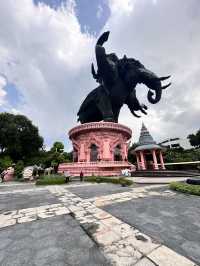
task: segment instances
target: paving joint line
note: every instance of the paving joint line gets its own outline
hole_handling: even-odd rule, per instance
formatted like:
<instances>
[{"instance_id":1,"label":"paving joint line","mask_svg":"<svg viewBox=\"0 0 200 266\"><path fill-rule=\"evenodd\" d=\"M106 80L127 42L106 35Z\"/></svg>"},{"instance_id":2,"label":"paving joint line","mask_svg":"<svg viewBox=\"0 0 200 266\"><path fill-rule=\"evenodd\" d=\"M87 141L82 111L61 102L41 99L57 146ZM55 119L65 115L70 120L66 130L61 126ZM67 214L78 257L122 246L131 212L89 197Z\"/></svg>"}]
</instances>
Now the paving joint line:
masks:
<instances>
[{"instance_id":1,"label":"paving joint line","mask_svg":"<svg viewBox=\"0 0 200 266\"><path fill-rule=\"evenodd\" d=\"M81 228L96 242L100 249L109 261L111 261L112 265L121 266L129 264L135 265L146 258L147 260L152 262L156 265L162 266L167 265L175 265L174 262L182 266L195 266L196 264L169 248L155 241L150 237L144 234L136 228L131 226L107 212L103 211L88 200L84 200L68 190L66 186L61 187L57 186L49 186L45 188L59 199L60 203L24 209L5 212L6 213L0 215L0 226L3 227L21 223L36 221L38 218L43 219L60 215L68 214L73 215L75 220L80 224ZM144 193L146 188L139 187L132 190L131 193ZM170 263L166 265L165 260ZM130 195L128 191L125 195ZM137 238L138 234L141 238ZM153 192L154 194L159 192ZM111 197L116 194L112 194ZM4 218L2 223L2 218Z\"/></svg>"},{"instance_id":2,"label":"paving joint line","mask_svg":"<svg viewBox=\"0 0 200 266\"><path fill-rule=\"evenodd\" d=\"M196 266L193 262L158 242L153 240L152 238L144 234L139 230L127 224L108 213L100 209L89 201L87 200L83 200L66 189L59 191L58 187L51 191L52 193L57 195L64 204L71 204L69 207L75 218L83 229L96 242L107 258L111 261L112 265L124 266L130 263L136 265L145 258L152 263L159 266L166 265L164 260L170 260L174 261L174 260L182 266ZM144 242L137 239L137 234L147 239ZM118 230L121 228L122 230L124 226L125 232ZM160 259L162 264L157 263ZM155 252L160 252L160 255ZM169 265L175 265L174 263Z\"/></svg>"}]
</instances>

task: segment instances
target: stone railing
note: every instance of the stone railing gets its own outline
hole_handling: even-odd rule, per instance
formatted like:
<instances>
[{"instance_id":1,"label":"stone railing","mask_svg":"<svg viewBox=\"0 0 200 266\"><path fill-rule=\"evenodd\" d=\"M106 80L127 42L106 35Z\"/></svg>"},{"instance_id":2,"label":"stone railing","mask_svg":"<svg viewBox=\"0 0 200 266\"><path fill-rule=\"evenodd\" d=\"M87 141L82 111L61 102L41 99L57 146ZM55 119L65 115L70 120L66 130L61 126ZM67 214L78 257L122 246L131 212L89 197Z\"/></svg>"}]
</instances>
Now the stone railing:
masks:
<instances>
[{"instance_id":1,"label":"stone railing","mask_svg":"<svg viewBox=\"0 0 200 266\"><path fill-rule=\"evenodd\" d=\"M91 129L96 130L100 129L118 131L122 131L128 135L128 138L131 138L132 134L132 133L131 129L123 125L117 123L109 122L92 122L90 123L86 123L75 127L70 130L69 133L68 132L70 138L74 135L81 132L91 130Z\"/></svg>"},{"instance_id":2,"label":"stone railing","mask_svg":"<svg viewBox=\"0 0 200 266\"><path fill-rule=\"evenodd\" d=\"M130 165L132 164L127 161L98 161L94 162L80 162L64 163L60 164L59 167L62 167L62 165L73 166L73 168L76 164L76 167L87 166L97 166L97 165L101 167L106 167L111 166L109 167L115 166L126 165Z\"/></svg>"}]
</instances>

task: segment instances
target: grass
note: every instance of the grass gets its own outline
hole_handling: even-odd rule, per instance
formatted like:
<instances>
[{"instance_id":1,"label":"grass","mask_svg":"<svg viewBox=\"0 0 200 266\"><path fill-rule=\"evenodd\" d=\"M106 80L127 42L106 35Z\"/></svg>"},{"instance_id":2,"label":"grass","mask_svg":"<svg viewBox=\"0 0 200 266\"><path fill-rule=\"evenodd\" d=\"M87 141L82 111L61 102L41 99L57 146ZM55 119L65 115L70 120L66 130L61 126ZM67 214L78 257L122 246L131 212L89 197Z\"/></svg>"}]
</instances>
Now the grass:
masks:
<instances>
[{"instance_id":1,"label":"grass","mask_svg":"<svg viewBox=\"0 0 200 266\"><path fill-rule=\"evenodd\" d=\"M56 185L65 184L66 182L65 178L64 176L56 175L48 175L44 176L41 176L40 179L39 178L36 182L36 185Z\"/></svg>"},{"instance_id":2,"label":"grass","mask_svg":"<svg viewBox=\"0 0 200 266\"><path fill-rule=\"evenodd\" d=\"M129 186L133 184L133 181L126 179L121 177L121 178L104 177L98 176L92 176L88 177L84 177L84 181L91 182L100 183L104 183L121 184L123 186Z\"/></svg>"},{"instance_id":3,"label":"grass","mask_svg":"<svg viewBox=\"0 0 200 266\"><path fill-rule=\"evenodd\" d=\"M193 185L185 183L179 182L172 182L170 185L170 189L184 193L189 194L196 195L200 196L200 185Z\"/></svg>"}]
</instances>

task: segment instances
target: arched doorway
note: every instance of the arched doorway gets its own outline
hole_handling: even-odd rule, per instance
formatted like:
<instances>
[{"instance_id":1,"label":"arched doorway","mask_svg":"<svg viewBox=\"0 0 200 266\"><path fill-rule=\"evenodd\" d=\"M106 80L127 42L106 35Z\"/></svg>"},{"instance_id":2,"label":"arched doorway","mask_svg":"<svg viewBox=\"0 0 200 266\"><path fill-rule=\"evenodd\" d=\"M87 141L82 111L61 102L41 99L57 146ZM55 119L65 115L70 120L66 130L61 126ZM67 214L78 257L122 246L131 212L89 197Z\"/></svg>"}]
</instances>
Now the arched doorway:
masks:
<instances>
[{"instance_id":1,"label":"arched doorway","mask_svg":"<svg viewBox=\"0 0 200 266\"><path fill-rule=\"evenodd\" d=\"M154 169L153 160L153 156L150 150L149 152L148 149L144 154L144 158L145 162L146 170L153 170Z\"/></svg>"},{"instance_id":2,"label":"arched doorway","mask_svg":"<svg viewBox=\"0 0 200 266\"><path fill-rule=\"evenodd\" d=\"M98 160L98 148L95 144L91 144L90 149L90 161L94 162Z\"/></svg>"},{"instance_id":3,"label":"arched doorway","mask_svg":"<svg viewBox=\"0 0 200 266\"><path fill-rule=\"evenodd\" d=\"M121 148L120 144L119 146L118 144L114 149L114 161L122 161Z\"/></svg>"}]
</instances>

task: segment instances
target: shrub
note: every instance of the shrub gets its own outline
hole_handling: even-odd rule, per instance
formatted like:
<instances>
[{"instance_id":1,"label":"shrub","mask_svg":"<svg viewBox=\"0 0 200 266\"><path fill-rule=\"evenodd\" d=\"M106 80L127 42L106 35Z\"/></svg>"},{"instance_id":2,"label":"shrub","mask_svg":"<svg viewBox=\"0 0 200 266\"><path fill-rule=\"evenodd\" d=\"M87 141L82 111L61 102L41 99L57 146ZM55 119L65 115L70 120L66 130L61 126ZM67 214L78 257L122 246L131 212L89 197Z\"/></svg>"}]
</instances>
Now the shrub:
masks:
<instances>
[{"instance_id":1,"label":"shrub","mask_svg":"<svg viewBox=\"0 0 200 266\"><path fill-rule=\"evenodd\" d=\"M122 178L113 177L115 178L108 177L92 176L88 177L84 177L84 181L90 182L103 183L107 183L120 184L124 186L129 186L133 184L133 181L127 179L120 177Z\"/></svg>"},{"instance_id":2,"label":"shrub","mask_svg":"<svg viewBox=\"0 0 200 266\"><path fill-rule=\"evenodd\" d=\"M15 166L15 175L16 179L21 179L22 177L22 172L24 168L24 163L21 159L20 162L19 160Z\"/></svg>"},{"instance_id":3,"label":"shrub","mask_svg":"<svg viewBox=\"0 0 200 266\"><path fill-rule=\"evenodd\" d=\"M56 175L50 175L46 176L42 176L36 181L36 185L55 185L57 184L58 185L67 183L66 182L66 180L64 176Z\"/></svg>"},{"instance_id":4,"label":"shrub","mask_svg":"<svg viewBox=\"0 0 200 266\"><path fill-rule=\"evenodd\" d=\"M200 185L193 185L185 183L179 182L173 182L170 184L170 188L173 190L188 194L191 194L200 196Z\"/></svg>"},{"instance_id":5,"label":"shrub","mask_svg":"<svg viewBox=\"0 0 200 266\"><path fill-rule=\"evenodd\" d=\"M3 156L5 157L1 157L0 160L0 173L4 170L13 165L11 164L13 163L11 158L9 157L11 156Z\"/></svg>"}]
</instances>

